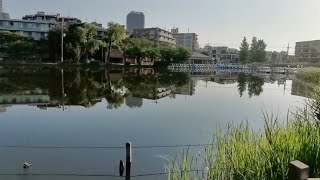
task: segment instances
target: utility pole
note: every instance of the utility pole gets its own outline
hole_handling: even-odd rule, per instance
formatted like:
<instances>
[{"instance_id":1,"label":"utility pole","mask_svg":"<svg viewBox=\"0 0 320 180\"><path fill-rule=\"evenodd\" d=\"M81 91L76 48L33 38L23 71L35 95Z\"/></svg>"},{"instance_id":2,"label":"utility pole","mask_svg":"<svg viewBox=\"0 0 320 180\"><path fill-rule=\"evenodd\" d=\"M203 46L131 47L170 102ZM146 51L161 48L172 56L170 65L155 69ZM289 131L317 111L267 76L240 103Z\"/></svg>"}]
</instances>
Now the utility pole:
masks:
<instances>
[{"instance_id":1,"label":"utility pole","mask_svg":"<svg viewBox=\"0 0 320 180\"><path fill-rule=\"evenodd\" d=\"M65 98L64 83L64 71L62 67L61 72L61 79L62 93L62 110L65 111Z\"/></svg>"},{"instance_id":2,"label":"utility pole","mask_svg":"<svg viewBox=\"0 0 320 180\"><path fill-rule=\"evenodd\" d=\"M288 42L287 53L287 61L289 61L289 51L290 47Z\"/></svg>"},{"instance_id":3,"label":"utility pole","mask_svg":"<svg viewBox=\"0 0 320 180\"><path fill-rule=\"evenodd\" d=\"M63 32L64 24L64 18L62 17L61 32L61 63L65 62L64 61L64 30Z\"/></svg>"}]
</instances>

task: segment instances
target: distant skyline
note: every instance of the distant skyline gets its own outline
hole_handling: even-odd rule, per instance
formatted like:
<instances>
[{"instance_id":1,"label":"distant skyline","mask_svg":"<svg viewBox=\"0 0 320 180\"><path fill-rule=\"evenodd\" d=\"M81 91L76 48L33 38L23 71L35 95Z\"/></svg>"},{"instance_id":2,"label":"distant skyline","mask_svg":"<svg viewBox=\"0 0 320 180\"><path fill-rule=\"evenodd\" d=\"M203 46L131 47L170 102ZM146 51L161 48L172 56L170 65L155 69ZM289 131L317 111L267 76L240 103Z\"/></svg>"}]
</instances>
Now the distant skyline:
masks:
<instances>
[{"instance_id":1,"label":"distant skyline","mask_svg":"<svg viewBox=\"0 0 320 180\"><path fill-rule=\"evenodd\" d=\"M159 1L139 0L92 0L88 1L80 0L27 0L3 0L3 7L4 11L10 13L11 18L19 19L26 14L33 14L39 11L44 11L48 13L59 13L63 15L77 17L86 22L96 21L106 26L109 21L117 22L126 25L126 15L132 11L140 11L144 13L146 17L146 27L160 27L168 30L174 27L179 28L181 32L186 32L189 30L198 34L200 46L203 46L208 43L212 45L225 45L234 48L238 48L245 35L250 43L253 36L263 39L268 45L267 50L286 51L287 44L290 43L290 47L294 47L296 41L300 41L320 39L320 23L317 22L320 15L320 0L212 0L165 0ZM294 53L294 49L290 49L290 53Z\"/></svg>"}]
</instances>

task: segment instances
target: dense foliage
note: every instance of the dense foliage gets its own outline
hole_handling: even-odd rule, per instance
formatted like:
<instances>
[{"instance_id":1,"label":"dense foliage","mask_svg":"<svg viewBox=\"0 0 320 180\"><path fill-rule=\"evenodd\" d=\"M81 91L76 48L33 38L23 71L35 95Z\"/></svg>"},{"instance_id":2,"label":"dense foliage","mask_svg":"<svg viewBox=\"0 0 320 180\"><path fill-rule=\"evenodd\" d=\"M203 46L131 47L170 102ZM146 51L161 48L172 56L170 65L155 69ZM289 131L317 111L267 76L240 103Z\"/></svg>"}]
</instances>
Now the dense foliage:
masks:
<instances>
[{"instance_id":1,"label":"dense foliage","mask_svg":"<svg viewBox=\"0 0 320 180\"><path fill-rule=\"evenodd\" d=\"M157 88L167 88L171 90L182 87L189 82L189 76L184 73L174 73L164 70L158 71L153 74L145 74L142 69L119 69L105 70L107 69L93 71L92 69L73 68L61 70L62 69L40 69L30 69L16 68L1 74L6 79L0 82L1 89L0 90L0 95L9 95L23 94L26 92L31 92L34 90L40 90L50 97L50 106L58 106L62 104L69 105L80 105L86 107L90 107L104 99L108 102L107 108L111 109L115 109L120 107L124 104L125 100L128 96L141 98L148 94L157 92ZM123 89L128 89L127 93L122 92Z\"/></svg>"},{"instance_id":2,"label":"dense foliage","mask_svg":"<svg viewBox=\"0 0 320 180\"><path fill-rule=\"evenodd\" d=\"M248 59L249 61L249 45L246 38L245 36L241 44L239 56L239 61L240 59L241 64L245 64Z\"/></svg>"},{"instance_id":3,"label":"dense foliage","mask_svg":"<svg viewBox=\"0 0 320 180\"><path fill-rule=\"evenodd\" d=\"M320 83L320 68L311 67L309 68L305 68L297 73L296 77L303 81L307 83L312 83L310 84L316 85Z\"/></svg>"},{"instance_id":4,"label":"dense foliage","mask_svg":"<svg viewBox=\"0 0 320 180\"><path fill-rule=\"evenodd\" d=\"M258 39L255 37L253 37L252 42L250 47L247 41L245 36L240 47L240 55L239 53L240 62L243 64L248 62L246 61L255 62L264 62L267 60L266 57L266 49L267 45L266 44L262 39Z\"/></svg>"},{"instance_id":5,"label":"dense foliage","mask_svg":"<svg viewBox=\"0 0 320 180\"><path fill-rule=\"evenodd\" d=\"M28 38L18 33L7 32L5 31L1 31L0 34L0 44L1 44L0 48L1 52L3 52L7 53L8 57L12 59L31 59L38 60L42 57L47 57L43 54L46 54L47 50L46 45L45 47L46 41L44 40L36 41L30 38Z\"/></svg>"},{"instance_id":6,"label":"dense foliage","mask_svg":"<svg viewBox=\"0 0 320 180\"><path fill-rule=\"evenodd\" d=\"M126 32L125 27L117 23L109 22L108 27L103 35L98 36L95 24L88 23L74 24L69 25L63 29L63 36L62 33L62 27L57 27L49 31L47 38L39 41L34 40L15 33L7 32L0 32L0 37L1 51L7 53L12 58L22 59L31 58L36 59L47 58L54 62L59 62L61 58L62 46L61 48L62 36L64 41L63 45L65 61L78 64L79 63L87 63L88 59L92 58L101 60L103 63L105 58L106 60L105 64L110 62L110 55L112 51L122 52L125 57L135 58L140 66L142 59L149 58L155 61L161 60L167 64L174 62L183 62L187 60L191 57L191 52L183 47L163 44L151 41L147 39L126 37ZM107 58L103 57L107 51Z\"/></svg>"}]
</instances>

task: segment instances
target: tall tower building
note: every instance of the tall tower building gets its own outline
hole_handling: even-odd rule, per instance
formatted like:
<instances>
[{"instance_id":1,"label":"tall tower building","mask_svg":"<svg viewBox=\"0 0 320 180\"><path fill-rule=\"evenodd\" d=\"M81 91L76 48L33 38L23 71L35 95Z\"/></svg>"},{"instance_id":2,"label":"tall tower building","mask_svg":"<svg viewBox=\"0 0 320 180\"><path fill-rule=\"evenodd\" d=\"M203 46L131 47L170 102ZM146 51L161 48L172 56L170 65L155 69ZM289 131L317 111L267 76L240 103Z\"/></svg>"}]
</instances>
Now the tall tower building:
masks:
<instances>
[{"instance_id":1,"label":"tall tower building","mask_svg":"<svg viewBox=\"0 0 320 180\"><path fill-rule=\"evenodd\" d=\"M127 20L126 25L127 31L130 33L128 34L132 34L134 29L140 29L145 28L145 17L143 13L144 12L137 12L134 11L130 12L127 16Z\"/></svg>"},{"instance_id":2,"label":"tall tower building","mask_svg":"<svg viewBox=\"0 0 320 180\"><path fill-rule=\"evenodd\" d=\"M9 13L5 13L3 10L3 0L0 0L0 19L7 19L11 18L9 17Z\"/></svg>"},{"instance_id":3,"label":"tall tower building","mask_svg":"<svg viewBox=\"0 0 320 180\"><path fill-rule=\"evenodd\" d=\"M3 13L3 0L0 0L0 14Z\"/></svg>"}]
</instances>

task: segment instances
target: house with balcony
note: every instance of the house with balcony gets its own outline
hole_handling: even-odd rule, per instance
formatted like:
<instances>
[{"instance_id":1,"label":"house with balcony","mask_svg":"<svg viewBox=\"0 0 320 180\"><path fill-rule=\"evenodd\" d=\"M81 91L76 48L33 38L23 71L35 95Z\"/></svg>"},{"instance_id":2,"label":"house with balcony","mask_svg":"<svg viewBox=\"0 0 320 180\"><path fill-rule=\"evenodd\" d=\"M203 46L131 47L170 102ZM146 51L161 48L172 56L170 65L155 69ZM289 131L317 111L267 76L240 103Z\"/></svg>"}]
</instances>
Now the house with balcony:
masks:
<instances>
[{"instance_id":1,"label":"house with balcony","mask_svg":"<svg viewBox=\"0 0 320 180\"><path fill-rule=\"evenodd\" d=\"M206 54L214 59L219 63L229 64L230 63L238 63L239 61L239 52L237 49L226 47L228 46L214 46L214 47L207 45L201 51L201 52Z\"/></svg>"},{"instance_id":2,"label":"house with balcony","mask_svg":"<svg viewBox=\"0 0 320 180\"><path fill-rule=\"evenodd\" d=\"M62 21L67 25L81 23L81 20L77 18L71 17L64 17L59 14L48 14L45 12L40 11L35 14L30 15L26 15L23 17L22 18L23 20L36 21L41 21L50 22L58 24L61 24L62 22Z\"/></svg>"},{"instance_id":3,"label":"house with balcony","mask_svg":"<svg viewBox=\"0 0 320 180\"><path fill-rule=\"evenodd\" d=\"M38 40L46 38L47 34L47 33L51 28L55 26L55 23L47 21L32 21L28 20L10 19L0 19L0 31L8 31L17 33L21 33L21 35L32 38L36 40Z\"/></svg>"},{"instance_id":4,"label":"house with balcony","mask_svg":"<svg viewBox=\"0 0 320 180\"><path fill-rule=\"evenodd\" d=\"M47 36L48 31L53 28L62 24L62 20L64 23L64 25L68 25L76 23L81 23L81 20L71 17L64 17L59 14L47 14L44 12L37 12L36 14L32 15L26 15L20 19L11 19L7 18L3 19L0 19L0 31L8 31L17 33L21 33L21 35L32 38L36 40L45 39Z\"/></svg>"}]
</instances>

